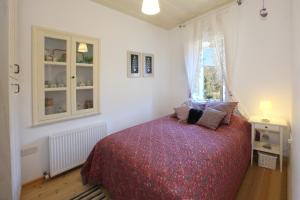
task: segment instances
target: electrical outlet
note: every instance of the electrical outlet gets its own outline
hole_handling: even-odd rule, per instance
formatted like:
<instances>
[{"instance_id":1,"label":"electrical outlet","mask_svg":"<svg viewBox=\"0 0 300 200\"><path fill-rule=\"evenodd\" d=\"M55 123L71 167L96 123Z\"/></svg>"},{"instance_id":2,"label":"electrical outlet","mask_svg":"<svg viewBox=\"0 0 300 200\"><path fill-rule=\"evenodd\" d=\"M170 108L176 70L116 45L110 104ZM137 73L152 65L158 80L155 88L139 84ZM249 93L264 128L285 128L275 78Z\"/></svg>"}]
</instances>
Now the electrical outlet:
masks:
<instances>
[{"instance_id":1,"label":"electrical outlet","mask_svg":"<svg viewBox=\"0 0 300 200\"><path fill-rule=\"evenodd\" d=\"M37 153L38 149L38 147L28 147L30 148L22 149L21 152L21 156L23 157Z\"/></svg>"}]
</instances>

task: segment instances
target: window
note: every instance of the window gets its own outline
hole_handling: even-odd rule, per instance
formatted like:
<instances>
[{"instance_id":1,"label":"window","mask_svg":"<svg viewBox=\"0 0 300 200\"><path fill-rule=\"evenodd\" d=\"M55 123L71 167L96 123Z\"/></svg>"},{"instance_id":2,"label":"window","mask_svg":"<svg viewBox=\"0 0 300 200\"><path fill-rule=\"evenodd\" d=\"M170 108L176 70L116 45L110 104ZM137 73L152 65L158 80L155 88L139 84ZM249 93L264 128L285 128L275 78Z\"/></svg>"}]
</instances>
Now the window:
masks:
<instances>
[{"instance_id":1,"label":"window","mask_svg":"<svg viewBox=\"0 0 300 200\"><path fill-rule=\"evenodd\" d=\"M225 60L224 61L225 56L224 53L225 53L223 44L224 44L223 39L212 42L207 41L202 43L202 47L201 60L200 64L196 71L197 71L196 84L192 93L193 100L198 101L220 101L224 99L225 93L224 80L223 82L222 74L224 70Z\"/></svg>"}]
</instances>

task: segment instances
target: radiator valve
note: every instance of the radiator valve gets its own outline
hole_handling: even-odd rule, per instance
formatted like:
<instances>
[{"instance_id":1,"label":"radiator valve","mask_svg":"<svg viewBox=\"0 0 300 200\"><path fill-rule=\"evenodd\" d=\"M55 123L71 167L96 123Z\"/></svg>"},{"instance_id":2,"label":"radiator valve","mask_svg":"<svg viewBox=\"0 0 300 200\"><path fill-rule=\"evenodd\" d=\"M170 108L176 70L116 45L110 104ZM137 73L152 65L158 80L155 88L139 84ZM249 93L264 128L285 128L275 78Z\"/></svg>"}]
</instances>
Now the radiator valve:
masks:
<instances>
[{"instance_id":1,"label":"radiator valve","mask_svg":"<svg viewBox=\"0 0 300 200\"><path fill-rule=\"evenodd\" d=\"M49 180L50 178L50 176L48 172L46 171L42 173L44 174L43 175L45 180Z\"/></svg>"}]
</instances>

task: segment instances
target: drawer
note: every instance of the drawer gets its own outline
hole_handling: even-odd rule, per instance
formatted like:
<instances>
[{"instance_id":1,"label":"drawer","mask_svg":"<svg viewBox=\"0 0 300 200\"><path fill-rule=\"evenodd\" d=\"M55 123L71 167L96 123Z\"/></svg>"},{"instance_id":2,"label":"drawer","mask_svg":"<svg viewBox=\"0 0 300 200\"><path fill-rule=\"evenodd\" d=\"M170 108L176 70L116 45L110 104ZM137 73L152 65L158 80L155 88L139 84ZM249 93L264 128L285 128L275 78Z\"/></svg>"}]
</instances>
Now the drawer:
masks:
<instances>
[{"instance_id":1,"label":"drawer","mask_svg":"<svg viewBox=\"0 0 300 200\"><path fill-rule=\"evenodd\" d=\"M279 132L280 131L280 127L275 125L260 124L255 124L255 129L257 129L271 131Z\"/></svg>"}]
</instances>

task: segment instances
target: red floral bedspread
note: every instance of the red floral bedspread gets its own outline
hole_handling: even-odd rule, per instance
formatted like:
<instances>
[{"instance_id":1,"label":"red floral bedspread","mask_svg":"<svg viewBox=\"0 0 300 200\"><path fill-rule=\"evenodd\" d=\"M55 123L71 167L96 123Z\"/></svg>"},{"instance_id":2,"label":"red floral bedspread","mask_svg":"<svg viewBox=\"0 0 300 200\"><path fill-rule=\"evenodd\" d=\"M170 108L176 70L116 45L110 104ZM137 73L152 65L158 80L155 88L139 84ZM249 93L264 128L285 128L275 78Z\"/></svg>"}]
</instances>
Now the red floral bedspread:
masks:
<instances>
[{"instance_id":1,"label":"red floral bedspread","mask_svg":"<svg viewBox=\"0 0 300 200\"><path fill-rule=\"evenodd\" d=\"M221 126L216 132L196 125L191 125L180 123L175 119L170 117L166 117L143 124L118 132L107 137L100 141L95 147L89 156L81 172L84 183L95 184L100 184L107 189L114 200L144 200L157 199L169 200L173 199L196 200L229 200L234 199L242 181L249 164L250 156L250 125L239 117L233 116L231 125L225 126Z\"/></svg>"}]
</instances>

